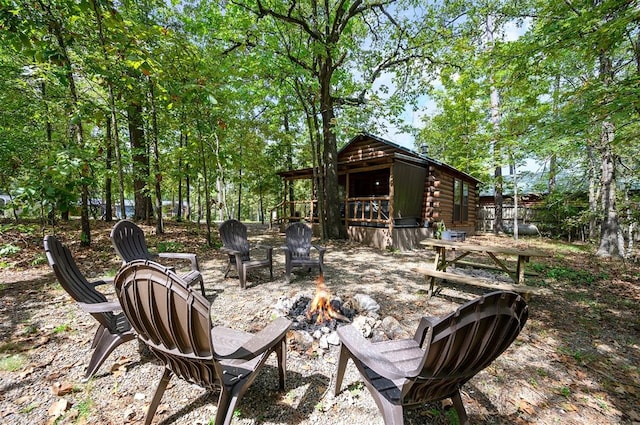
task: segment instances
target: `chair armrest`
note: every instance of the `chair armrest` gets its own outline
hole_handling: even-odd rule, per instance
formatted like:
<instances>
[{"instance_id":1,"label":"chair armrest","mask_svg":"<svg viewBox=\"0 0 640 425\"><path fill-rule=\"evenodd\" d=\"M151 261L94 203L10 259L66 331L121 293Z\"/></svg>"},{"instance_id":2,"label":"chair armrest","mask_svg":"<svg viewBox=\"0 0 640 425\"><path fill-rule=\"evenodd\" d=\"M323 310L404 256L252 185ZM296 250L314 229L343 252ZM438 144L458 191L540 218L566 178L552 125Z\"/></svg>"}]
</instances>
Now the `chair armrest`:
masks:
<instances>
[{"instance_id":1,"label":"chair armrest","mask_svg":"<svg viewBox=\"0 0 640 425\"><path fill-rule=\"evenodd\" d=\"M233 255L240 253L239 251L226 247L222 246L224 247L219 248L220 251L226 254Z\"/></svg>"},{"instance_id":2,"label":"chair armrest","mask_svg":"<svg viewBox=\"0 0 640 425\"><path fill-rule=\"evenodd\" d=\"M268 245L263 245L259 244L254 246L257 249L261 249L266 251L267 259L272 259L273 247Z\"/></svg>"},{"instance_id":3,"label":"chair armrest","mask_svg":"<svg viewBox=\"0 0 640 425\"><path fill-rule=\"evenodd\" d=\"M417 329L414 335L414 340L421 346L422 346L426 337L429 331L431 333L433 328L439 319L436 317L422 317Z\"/></svg>"},{"instance_id":4,"label":"chair armrest","mask_svg":"<svg viewBox=\"0 0 640 425\"><path fill-rule=\"evenodd\" d=\"M110 278L104 278L101 280L95 281L90 283L92 286L97 287L106 284L113 284L114 280L114 278L112 277Z\"/></svg>"},{"instance_id":5,"label":"chair armrest","mask_svg":"<svg viewBox=\"0 0 640 425\"><path fill-rule=\"evenodd\" d=\"M221 356L216 354L217 359L237 359L250 360L270 349L281 342L292 324L291 320L280 317L270 323L263 329L259 332L253 335L232 353Z\"/></svg>"},{"instance_id":6,"label":"chair armrest","mask_svg":"<svg viewBox=\"0 0 640 425\"><path fill-rule=\"evenodd\" d=\"M84 312L91 314L96 313L115 312L122 311L122 307L118 301L109 301L111 302L93 303L88 303L78 302L78 304Z\"/></svg>"},{"instance_id":7,"label":"chair armrest","mask_svg":"<svg viewBox=\"0 0 640 425\"><path fill-rule=\"evenodd\" d=\"M338 335L343 346L346 347L352 357L363 363L381 376L391 380L398 379L403 379L407 377L407 371L402 370L395 366L394 361L395 359L381 352L377 349L377 345L364 338L359 330L351 325L346 325L337 329Z\"/></svg>"},{"instance_id":8,"label":"chair armrest","mask_svg":"<svg viewBox=\"0 0 640 425\"><path fill-rule=\"evenodd\" d=\"M326 247L313 244L311 246L316 249L319 253L324 253L326 251Z\"/></svg>"},{"instance_id":9,"label":"chair armrest","mask_svg":"<svg viewBox=\"0 0 640 425\"><path fill-rule=\"evenodd\" d=\"M161 258L167 258L180 259L189 260L191 263L191 270L199 271L199 267L197 257L197 255L192 253L158 253L157 256Z\"/></svg>"}]
</instances>

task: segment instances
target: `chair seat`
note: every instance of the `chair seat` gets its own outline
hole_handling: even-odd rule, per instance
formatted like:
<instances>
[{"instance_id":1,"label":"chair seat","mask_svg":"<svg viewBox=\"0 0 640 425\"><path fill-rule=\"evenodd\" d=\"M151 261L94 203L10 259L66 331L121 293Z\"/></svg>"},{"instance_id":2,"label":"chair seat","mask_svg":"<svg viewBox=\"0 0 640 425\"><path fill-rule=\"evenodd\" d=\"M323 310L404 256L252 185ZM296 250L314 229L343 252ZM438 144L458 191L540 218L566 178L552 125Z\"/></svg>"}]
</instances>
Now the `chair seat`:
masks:
<instances>
[{"instance_id":1,"label":"chair seat","mask_svg":"<svg viewBox=\"0 0 640 425\"><path fill-rule=\"evenodd\" d=\"M252 260L243 262L243 267L249 269L268 266L270 265L270 261L267 259L263 259L265 260Z\"/></svg>"}]
</instances>

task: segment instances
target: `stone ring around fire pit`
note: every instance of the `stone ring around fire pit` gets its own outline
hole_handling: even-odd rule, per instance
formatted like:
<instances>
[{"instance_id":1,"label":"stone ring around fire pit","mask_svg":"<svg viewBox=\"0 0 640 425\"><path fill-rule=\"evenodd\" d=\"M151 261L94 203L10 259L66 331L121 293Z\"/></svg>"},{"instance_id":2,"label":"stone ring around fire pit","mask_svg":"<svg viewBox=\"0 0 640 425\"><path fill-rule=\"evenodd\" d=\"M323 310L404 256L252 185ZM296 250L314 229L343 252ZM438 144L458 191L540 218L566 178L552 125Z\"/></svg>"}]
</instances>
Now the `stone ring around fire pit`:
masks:
<instances>
[{"instance_id":1,"label":"stone ring around fire pit","mask_svg":"<svg viewBox=\"0 0 640 425\"><path fill-rule=\"evenodd\" d=\"M301 292L292 297L280 297L273 308L272 317L278 317L283 316L291 319L293 323L291 328L292 332L291 342L292 348L300 351L313 352L318 348L322 350L328 350L330 345L339 345L340 341L335 331L340 326L349 323L359 330L365 338L370 338L374 341L378 341L401 337L408 335L400 326L397 320L389 316L381 320L379 315L380 305L371 297L365 294L356 294L352 296L332 296L322 279L319 278L315 294Z\"/></svg>"}]
</instances>

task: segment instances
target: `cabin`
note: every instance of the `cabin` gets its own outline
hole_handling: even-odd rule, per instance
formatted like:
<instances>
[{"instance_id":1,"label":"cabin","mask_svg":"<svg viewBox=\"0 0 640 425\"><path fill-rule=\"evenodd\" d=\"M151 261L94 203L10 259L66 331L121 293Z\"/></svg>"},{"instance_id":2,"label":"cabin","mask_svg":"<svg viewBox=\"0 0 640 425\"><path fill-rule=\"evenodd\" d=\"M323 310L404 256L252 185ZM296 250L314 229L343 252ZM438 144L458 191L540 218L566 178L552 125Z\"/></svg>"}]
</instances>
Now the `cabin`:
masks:
<instances>
[{"instance_id":1,"label":"cabin","mask_svg":"<svg viewBox=\"0 0 640 425\"><path fill-rule=\"evenodd\" d=\"M475 233L479 180L448 165L374 135L363 133L352 138L338 153L339 192L342 199L341 213L346 233L349 239L382 249L408 250L417 248L420 240L434 235L442 222L448 231L464 232L468 235ZM278 172L284 183L283 201L271 213L271 224L283 229L289 222L303 220L317 227L317 201L314 196L316 189L313 184L314 169L308 168ZM299 199L301 186L306 188L305 199ZM307 181L307 186L296 184L302 180Z\"/></svg>"}]
</instances>

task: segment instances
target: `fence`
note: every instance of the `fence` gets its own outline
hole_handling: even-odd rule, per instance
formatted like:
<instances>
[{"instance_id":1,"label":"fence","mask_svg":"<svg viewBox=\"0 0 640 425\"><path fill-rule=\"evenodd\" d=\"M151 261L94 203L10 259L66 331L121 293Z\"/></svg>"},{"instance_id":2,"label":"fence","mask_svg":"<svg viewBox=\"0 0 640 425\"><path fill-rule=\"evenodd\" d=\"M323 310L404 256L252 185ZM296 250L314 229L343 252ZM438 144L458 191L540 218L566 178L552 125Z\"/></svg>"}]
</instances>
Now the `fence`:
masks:
<instances>
[{"instance_id":1,"label":"fence","mask_svg":"<svg viewBox=\"0 0 640 425\"><path fill-rule=\"evenodd\" d=\"M476 229L477 231L486 232L491 232L494 230L495 220L495 206L480 206L478 210ZM540 211L540 207L522 206L518 206L518 221L519 225L528 224L532 224L539 227L542 223ZM503 218L503 222L506 227L509 227L509 223L513 222L516 210L513 205L504 205L502 208Z\"/></svg>"}]
</instances>

